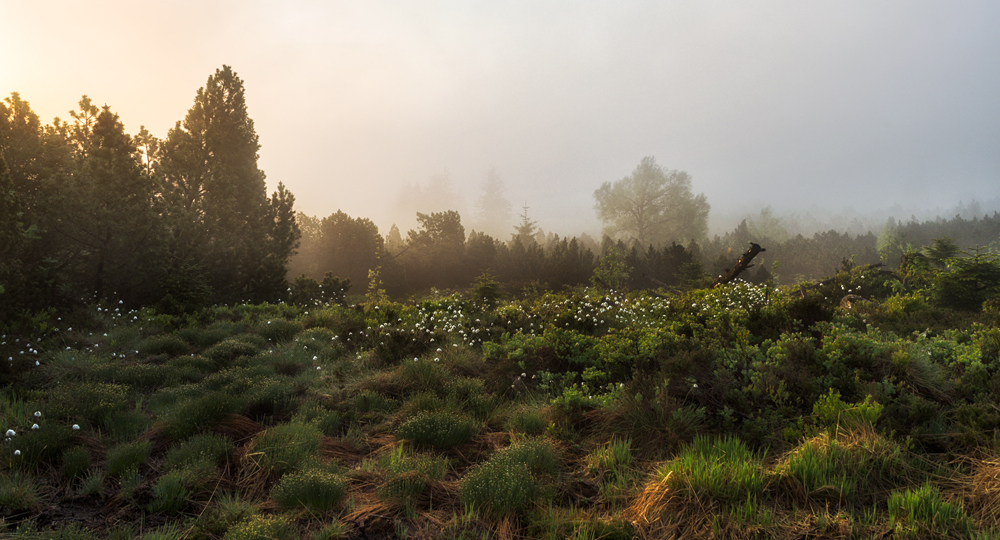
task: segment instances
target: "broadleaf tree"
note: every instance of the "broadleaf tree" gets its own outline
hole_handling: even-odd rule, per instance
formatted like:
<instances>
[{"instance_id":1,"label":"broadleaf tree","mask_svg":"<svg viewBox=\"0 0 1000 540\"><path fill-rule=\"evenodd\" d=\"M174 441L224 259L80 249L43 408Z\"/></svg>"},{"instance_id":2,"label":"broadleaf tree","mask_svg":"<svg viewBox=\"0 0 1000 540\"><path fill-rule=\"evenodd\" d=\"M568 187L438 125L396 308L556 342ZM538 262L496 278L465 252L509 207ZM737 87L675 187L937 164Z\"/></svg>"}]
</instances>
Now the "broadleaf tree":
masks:
<instances>
[{"instance_id":1,"label":"broadleaf tree","mask_svg":"<svg viewBox=\"0 0 1000 540\"><path fill-rule=\"evenodd\" d=\"M664 244L671 241L685 243L690 240L702 241L707 235L707 218L710 207L704 194L693 195L690 177L685 171L665 170L656 163L654 157L644 157L631 175L614 182L605 182L594 192L596 216L605 224L605 234L613 238L637 243L643 246Z\"/></svg>"}]
</instances>

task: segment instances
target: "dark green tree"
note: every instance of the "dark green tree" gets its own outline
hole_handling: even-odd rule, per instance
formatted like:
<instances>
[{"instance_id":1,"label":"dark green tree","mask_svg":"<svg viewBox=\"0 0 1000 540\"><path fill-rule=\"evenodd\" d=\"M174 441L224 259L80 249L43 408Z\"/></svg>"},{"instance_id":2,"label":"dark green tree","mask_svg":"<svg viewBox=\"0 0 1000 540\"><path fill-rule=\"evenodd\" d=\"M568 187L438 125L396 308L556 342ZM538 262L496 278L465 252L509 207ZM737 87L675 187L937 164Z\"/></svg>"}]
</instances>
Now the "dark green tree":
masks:
<instances>
[{"instance_id":1,"label":"dark green tree","mask_svg":"<svg viewBox=\"0 0 1000 540\"><path fill-rule=\"evenodd\" d=\"M214 290L219 299L228 300L246 299L261 300L279 293L280 266L274 262L288 259L296 243L289 238L298 233L291 210L292 197L281 187L277 193L278 203L269 202L265 188L265 174L257 167L259 140L247 111L243 82L228 65L208 78L206 85L198 91L193 105L182 122L176 124L160 147L160 169L165 181L165 195L169 202L175 264L187 268Z\"/></svg>"},{"instance_id":2,"label":"dark green tree","mask_svg":"<svg viewBox=\"0 0 1000 540\"><path fill-rule=\"evenodd\" d=\"M99 109L85 96L79 103L81 110L70 112L75 121L68 132L77 163L70 173L62 177L55 217L47 225L56 238L51 255L58 261L66 282L72 289L97 299L115 295L135 304L146 303L156 299L159 289L159 272L165 256L164 232L155 199L154 179L140 165L136 148L117 115L106 105Z\"/></svg>"},{"instance_id":3,"label":"dark green tree","mask_svg":"<svg viewBox=\"0 0 1000 540\"><path fill-rule=\"evenodd\" d=\"M323 219L320 224L320 235L316 247L317 252L314 256L318 262L318 268L322 273L332 272L334 276L348 279L361 287L367 288L369 271L378 266L380 256L384 247L384 241L375 224L367 218L353 218L340 210Z\"/></svg>"}]
</instances>

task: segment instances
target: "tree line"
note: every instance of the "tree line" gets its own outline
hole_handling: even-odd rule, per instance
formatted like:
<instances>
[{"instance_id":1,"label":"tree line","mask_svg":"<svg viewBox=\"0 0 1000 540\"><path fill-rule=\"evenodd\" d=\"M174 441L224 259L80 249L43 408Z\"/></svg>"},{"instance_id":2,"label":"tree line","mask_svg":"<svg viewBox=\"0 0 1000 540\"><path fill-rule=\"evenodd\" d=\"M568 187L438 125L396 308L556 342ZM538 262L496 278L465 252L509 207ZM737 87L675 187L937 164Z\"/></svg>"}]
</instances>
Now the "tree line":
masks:
<instances>
[{"instance_id":1,"label":"tree line","mask_svg":"<svg viewBox=\"0 0 1000 540\"><path fill-rule=\"evenodd\" d=\"M128 135L116 113L84 96L67 120L45 125L16 92L0 103L0 316L110 298L132 306L153 306L165 312L182 312L213 303L342 299L352 285L356 294L377 286L396 298L422 294L432 289L462 289L488 278L512 291L565 288L594 282L613 287L686 289L704 286L731 266L751 241L767 247L748 280L786 284L826 276L847 265L884 262L891 266L939 238L960 249L986 245L996 250L1000 232L1000 213L982 218L900 222L890 219L881 231L853 235L832 230L807 237L792 234L768 208L721 236L708 237L707 219L710 208L704 194L694 195L688 173L660 168L653 157L645 157L628 177L602 184L594 193L595 213L604 226L600 242L585 234L570 238L542 232L525 207L519 223L509 223L512 212L497 171L488 172L473 222L485 230L467 232L457 210L417 213L417 228L404 234L394 225L385 236L371 220L338 211L322 219L294 211L294 197L281 182L269 197L257 162L260 144L247 110L243 82L228 65L221 68L197 91L191 110L160 140L141 127L136 135Z\"/></svg>"},{"instance_id":2,"label":"tree line","mask_svg":"<svg viewBox=\"0 0 1000 540\"><path fill-rule=\"evenodd\" d=\"M127 134L117 114L107 105L100 107L85 95L66 122L58 118L44 127L28 103L15 92L0 105L0 251L0 317L14 312L112 298L133 306L154 305L166 311L179 311L212 302L259 301L279 298L286 290L287 261L300 236L293 209L294 197L280 182L270 197L266 192L264 172L257 167L259 140L247 112L243 83L228 65L215 72L197 92L192 107L161 141L143 128L134 136Z\"/></svg>"}]
</instances>

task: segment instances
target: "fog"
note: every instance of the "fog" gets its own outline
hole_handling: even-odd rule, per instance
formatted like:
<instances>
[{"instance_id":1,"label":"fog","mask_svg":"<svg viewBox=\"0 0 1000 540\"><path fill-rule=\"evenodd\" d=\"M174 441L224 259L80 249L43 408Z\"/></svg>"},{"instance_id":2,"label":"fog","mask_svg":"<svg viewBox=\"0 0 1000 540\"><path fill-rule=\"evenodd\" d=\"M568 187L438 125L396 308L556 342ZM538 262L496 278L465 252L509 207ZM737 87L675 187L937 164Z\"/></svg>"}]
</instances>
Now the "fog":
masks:
<instances>
[{"instance_id":1,"label":"fog","mask_svg":"<svg viewBox=\"0 0 1000 540\"><path fill-rule=\"evenodd\" d=\"M765 206L806 223L881 222L891 213L898 218L951 216L978 201L978 211L1000 210L1000 4L994 2L856 1L818 2L424 2L228 1L42 1L5 3L0 42L0 93L20 92L46 123L72 109L83 93L118 112L131 134L142 124L160 138L185 115L199 86L222 64L231 65L245 83L248 107L262 145L259 163L272 190L280 180L295 194L299 211L322 217L339 210L372 219L385 234L393 222L405 230L414 226L414 212L455 208L468 224L489 169L497 172L517 213L525 206L541 228L564 235L599 232L592 193L601 183L626 177L644 156L654 156L663 167L688 171L695 191L709 198L711 231L719 234Z\"/></svg>"}]
</instances>

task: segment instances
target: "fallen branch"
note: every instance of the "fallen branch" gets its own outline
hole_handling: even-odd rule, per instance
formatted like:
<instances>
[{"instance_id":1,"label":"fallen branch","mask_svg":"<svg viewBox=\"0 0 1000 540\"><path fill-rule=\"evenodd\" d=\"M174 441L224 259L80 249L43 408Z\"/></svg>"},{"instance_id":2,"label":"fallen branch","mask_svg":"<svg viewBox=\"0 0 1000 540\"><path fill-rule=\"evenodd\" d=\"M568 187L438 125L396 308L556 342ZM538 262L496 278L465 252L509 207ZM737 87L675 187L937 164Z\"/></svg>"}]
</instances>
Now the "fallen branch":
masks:
<instances>
[{"instance_id":1,"label":"fallen branch","mask_svg":"<svg viewBox=\"0 0 1000 540\"><path fill-rule=\"evenodd\" d=\"M767 250L755 243L750 242L751 247L744 253L733 267L723 275L719 276L710 287L715 288L719 286L730 282L736 279L744 270L753 266L751 262L754 257L761 252Z\"/></svg>"}]
</instances>

